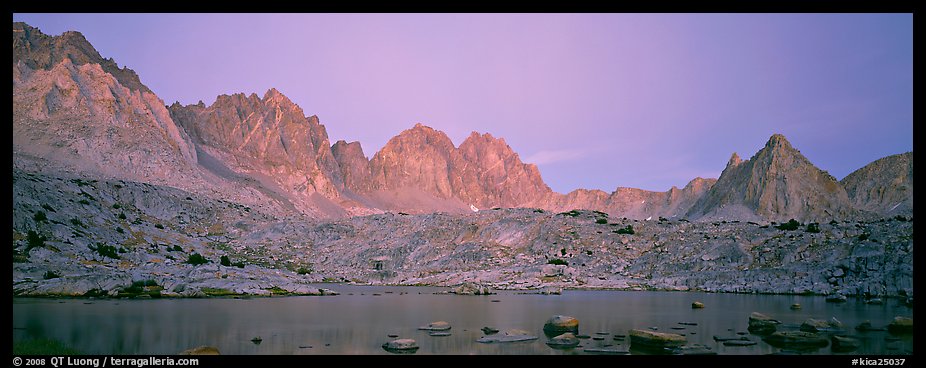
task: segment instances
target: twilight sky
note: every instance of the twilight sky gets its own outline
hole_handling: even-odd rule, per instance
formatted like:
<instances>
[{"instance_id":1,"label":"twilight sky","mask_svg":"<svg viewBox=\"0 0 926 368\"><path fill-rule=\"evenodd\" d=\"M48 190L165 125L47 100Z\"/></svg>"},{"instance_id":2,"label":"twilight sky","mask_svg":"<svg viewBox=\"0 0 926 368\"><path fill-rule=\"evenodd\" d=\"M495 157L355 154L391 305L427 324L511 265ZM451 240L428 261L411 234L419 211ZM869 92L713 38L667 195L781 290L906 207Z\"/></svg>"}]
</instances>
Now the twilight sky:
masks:
<instances>
[{"instance_id":1,"label":"twilight sky","mask_svg":"<svg viewBox=\"0 0 926 368\"><path fill-rule=\"evenodd\" d=\"M14 21L24 21L52 35L77 29L106 57L135 70L144 82L167 103L213 103L218 94L263 93L273 86L303 108L306 115L318 115L332 140L360 141L368 158L385 145L388 139L420 122L447 133L457 146L474 130L502 137L527 162L538 164L544 180L560 194L578 188L613 190L619 186L665 191L673 186L682 187L695 176L717 178L733 151L748 159L775 133L781 133L816 165L839 179L877 158L913 150L913 53L912 14L14 14Z\"/></svg>"}]
</instances>

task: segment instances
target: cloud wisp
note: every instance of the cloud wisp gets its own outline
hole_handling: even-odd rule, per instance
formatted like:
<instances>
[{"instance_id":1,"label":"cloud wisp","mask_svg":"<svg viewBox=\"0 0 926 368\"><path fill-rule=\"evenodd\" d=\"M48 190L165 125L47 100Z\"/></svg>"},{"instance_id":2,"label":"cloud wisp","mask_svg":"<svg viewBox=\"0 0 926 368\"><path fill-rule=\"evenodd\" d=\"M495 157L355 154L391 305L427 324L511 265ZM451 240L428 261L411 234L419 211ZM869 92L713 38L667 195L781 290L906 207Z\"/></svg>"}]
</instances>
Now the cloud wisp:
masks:
<instances>
[{"instance_id":1,"label":"cloud wisp","mask_svg":"<svg viewBox=\"0 0 926 368\"><path fill-rule=\"evenodd\" d=\"M544 150L533 153L523 159L524 163L532 163L538 165L545 165L549 164L573 161L584 158L590 155L595 150L588 148L581 148L577 149Z\"/></svg>"}]
</instances>

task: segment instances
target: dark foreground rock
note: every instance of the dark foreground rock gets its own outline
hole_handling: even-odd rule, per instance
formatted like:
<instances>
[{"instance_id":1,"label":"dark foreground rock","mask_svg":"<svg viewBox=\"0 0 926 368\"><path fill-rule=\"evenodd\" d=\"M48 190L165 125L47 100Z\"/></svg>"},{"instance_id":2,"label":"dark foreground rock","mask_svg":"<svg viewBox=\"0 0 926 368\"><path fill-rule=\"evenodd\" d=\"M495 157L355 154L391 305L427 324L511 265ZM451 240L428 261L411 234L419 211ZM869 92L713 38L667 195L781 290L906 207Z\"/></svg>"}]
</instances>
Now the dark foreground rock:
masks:
<instances>
[{"instance_id":1,"label":"dark foreground rock","mask_svg":"<svg viewBox=\"0 0 926 368\"><path fill-rule=\"evenodd\" d=\"M868 320L862 322L854 328L858 331L861 332L864 332L885 331L886 329L882 327L874 327L870 321Z\"/></svg>"},{"instance_id":2,"label":"dark foreground rock","mask_svg":"<svg viewBox=\"0 0 926 368\"><path fill-rule=\"evenodd\" d=\"M618 346L609 346L607 347L592 347L583 349L584 352L594 354L602 354L621 355L625 355L630 354L629 348Z\"/></svg>"},{"instance_id":3,"label":"dark foreground rock","mask_svg":"<svg viewBox=\"0 0 926 368\"><path fill-rule=\"evenodd\" d=\"M893 321L889 324L887 328L890 333L899 334L913 333L913 319L909 317L896 316Z\"/></svg>"},{"instance_id":4,"label":"dark foreground rock","mask_svg":"<svg viewBox=\"0 0 926 368\"><path fill-rule=\"evenodd\" d=\"M629 332L632 347L638 345L645 348L672 348L679 347L685 344L687 341L686 337L682 335L670 333L663 333L639 329L634 329Z\"/></svg>"},{"instance_id":5,"label":"dark foreground rock","mask_svg":"<svg viewBox=\"0 0 926 368\"><path fill-rule=\"evenodd\" d=\"M860 342L858 339L850 337L846 337L834 335L831 339L833 351L843 352L847 352L857 350L860 346Z\"/></svg>"},{"instance_id":6,"label":"dark foreground rock","mask_svg":"<svg viewBox=\"0 0 926 368\"><path fill-rule=\"evenodd\" d=\"M753 341L746 339L736 339L734 340L730 340L722 342L724 346L738 347L743 346L750 346L758 344L754 341Z\"/></svg>"},{"instance_id":7,"label":"dark foreground rock","mask_svg":"<svg viewBox=\"0 0 926 368\"><path fill-rule=\"evenodd\" d=\"M535 340L539 337L530 334L526 331L517 329L512 329L504 332L504 333L485 336L475 341L482 343L504 343L526 341Z\"/></svg>"},{"instance_id":8,"label":"dark foreground rock","mask_svg":"<svg viewBox=\"0 0 926 368\"><path fill-rule=\"evenodd\" d=\"M824 336L814 333L802 331L778 331L764 338L764 341L775 347L795 349L801 350L818 348L828 346L829 340Z\"/></svg>"},{"instance_id":9,"label":"dark foreground rock","mask_svg":"<svg viewBox=\"0 0 926 368\"><path fill-rule=\"evenodd\" d=\"M704 345L698 344L694 344L690 345L687 345L672 349L668 350L674 355L717 355L717 352L710 347Z\"/></svg>"},{"instance_id":10,"label":"dark foreground rock","mask_svg":"<svg viewBox=\"0 0 926 368\"><path fill-rule=\"evenodd\" d=\"M754 312L749 316L748 332L759 335L767 335L775 332L780 322L764 314L756 312Z\"/></svg>"},{"instance_id":11,"label":"dark foreground rock","mask_svg":"<svg viewBox=\"0 0 926 368\"><path fill-rule=\"evenodd\" d=\"M499 330L491 327L486 326L480 329L486 335L490 335L495 334L499 332Z\"/></svg>"}]
</instances>

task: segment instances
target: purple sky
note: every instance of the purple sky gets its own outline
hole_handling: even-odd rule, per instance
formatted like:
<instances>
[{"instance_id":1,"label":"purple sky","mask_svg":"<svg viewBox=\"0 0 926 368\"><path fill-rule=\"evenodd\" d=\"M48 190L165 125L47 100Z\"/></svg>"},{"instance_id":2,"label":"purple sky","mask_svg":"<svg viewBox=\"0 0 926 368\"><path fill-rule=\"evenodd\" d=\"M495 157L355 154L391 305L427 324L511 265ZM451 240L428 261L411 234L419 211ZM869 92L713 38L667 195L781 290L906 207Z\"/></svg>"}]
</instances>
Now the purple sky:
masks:
<instances>
[{"instance_id":1,"label":"purple sky","mask_svg":"<svg viewBox=\"0 0 926 368\"><path fill-rule=\"evenodd\" d=\"M359 140L370 157L393 136L419 122L446 132L457 146L473 130L504 138L525 162L537 163L544 180L561 194L577 188L613 189L622 186L662 191L685 184L695 176L718 177L733 151L748 159L775 133L781 133L816 165L839 179L877 158L913 150L912 14L409 14L14 14L14 21L24 21L53 36L70 29L82 32L101 54L137 71L143 81L167 103L212 103L219 94L263 92L274 86L303 108L307 115L318 115L333 142Z\"/></svg>"}]
</instances>

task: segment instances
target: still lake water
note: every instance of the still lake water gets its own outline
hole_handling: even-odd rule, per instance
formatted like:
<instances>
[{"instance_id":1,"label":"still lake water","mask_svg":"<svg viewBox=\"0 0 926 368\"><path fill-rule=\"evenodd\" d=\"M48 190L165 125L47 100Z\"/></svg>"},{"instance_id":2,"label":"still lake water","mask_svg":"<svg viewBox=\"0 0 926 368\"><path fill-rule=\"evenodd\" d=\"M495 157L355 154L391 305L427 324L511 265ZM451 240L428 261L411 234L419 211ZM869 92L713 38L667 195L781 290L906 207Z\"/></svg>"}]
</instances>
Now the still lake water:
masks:
<instances>
[{"instance_id":1,"label":"still lake water","mask_svg":"<svg viewBox=\"0 0 926 368\"><path fill-rule=\"evenodd\" d=\"M613 340L612 334L627 335L629 329L657 327L659 332L685 333L689 344L703 344L722 354L768 354L782 351L763 342L755 335L746 335L758 345L746 347L727 347L713 340L712 335L731 336L747 330L749 313L759 311L783 322L783 329L796 329L807 318L829 319L835 317L846 325L848 334L862 340L860 349L848 354L913 354L913 335L894 336L884 332L858 333L853 327L867 319L876 327L884 327L897 315L912 316L913 310L889 298L883 305L866 305L852 299L842 304L826 303L823 297L675 292L593 291L564 291L561 296L526 295L513 291L499 291L497 295L479 296L434 295L447 288L358 286L325 284L320 286L341 292L339 296L308 297L113 300L13 298L13 341L31 338L52 338L89 354L174 354L189 348L204 345L216 346L223 354L390 354L380 347L393 334L417 340L419 347L417 354L586 354L581 349L612 344L616 347L629 346L629 337L624 341ZM549 348L542 330L543 323L554 314L570 315L580 320L579 333L605 339L583 339L580 347L568 351ZM540 337L534 341L499 344L477 344L483 325L503 330L514 328L526 330ZM416 328L441 319L452 324L451 336L433 337ZM690 309L691 301L704 301L705 309ZM833 354L829 346L810 353L815 354ZM802 310L789 310L792 303L801 303ZM249 341L257 335L263 339L259 345ZM695 322L697 326L683 326L677 322Z\"/></svg>"}]
</instances>

